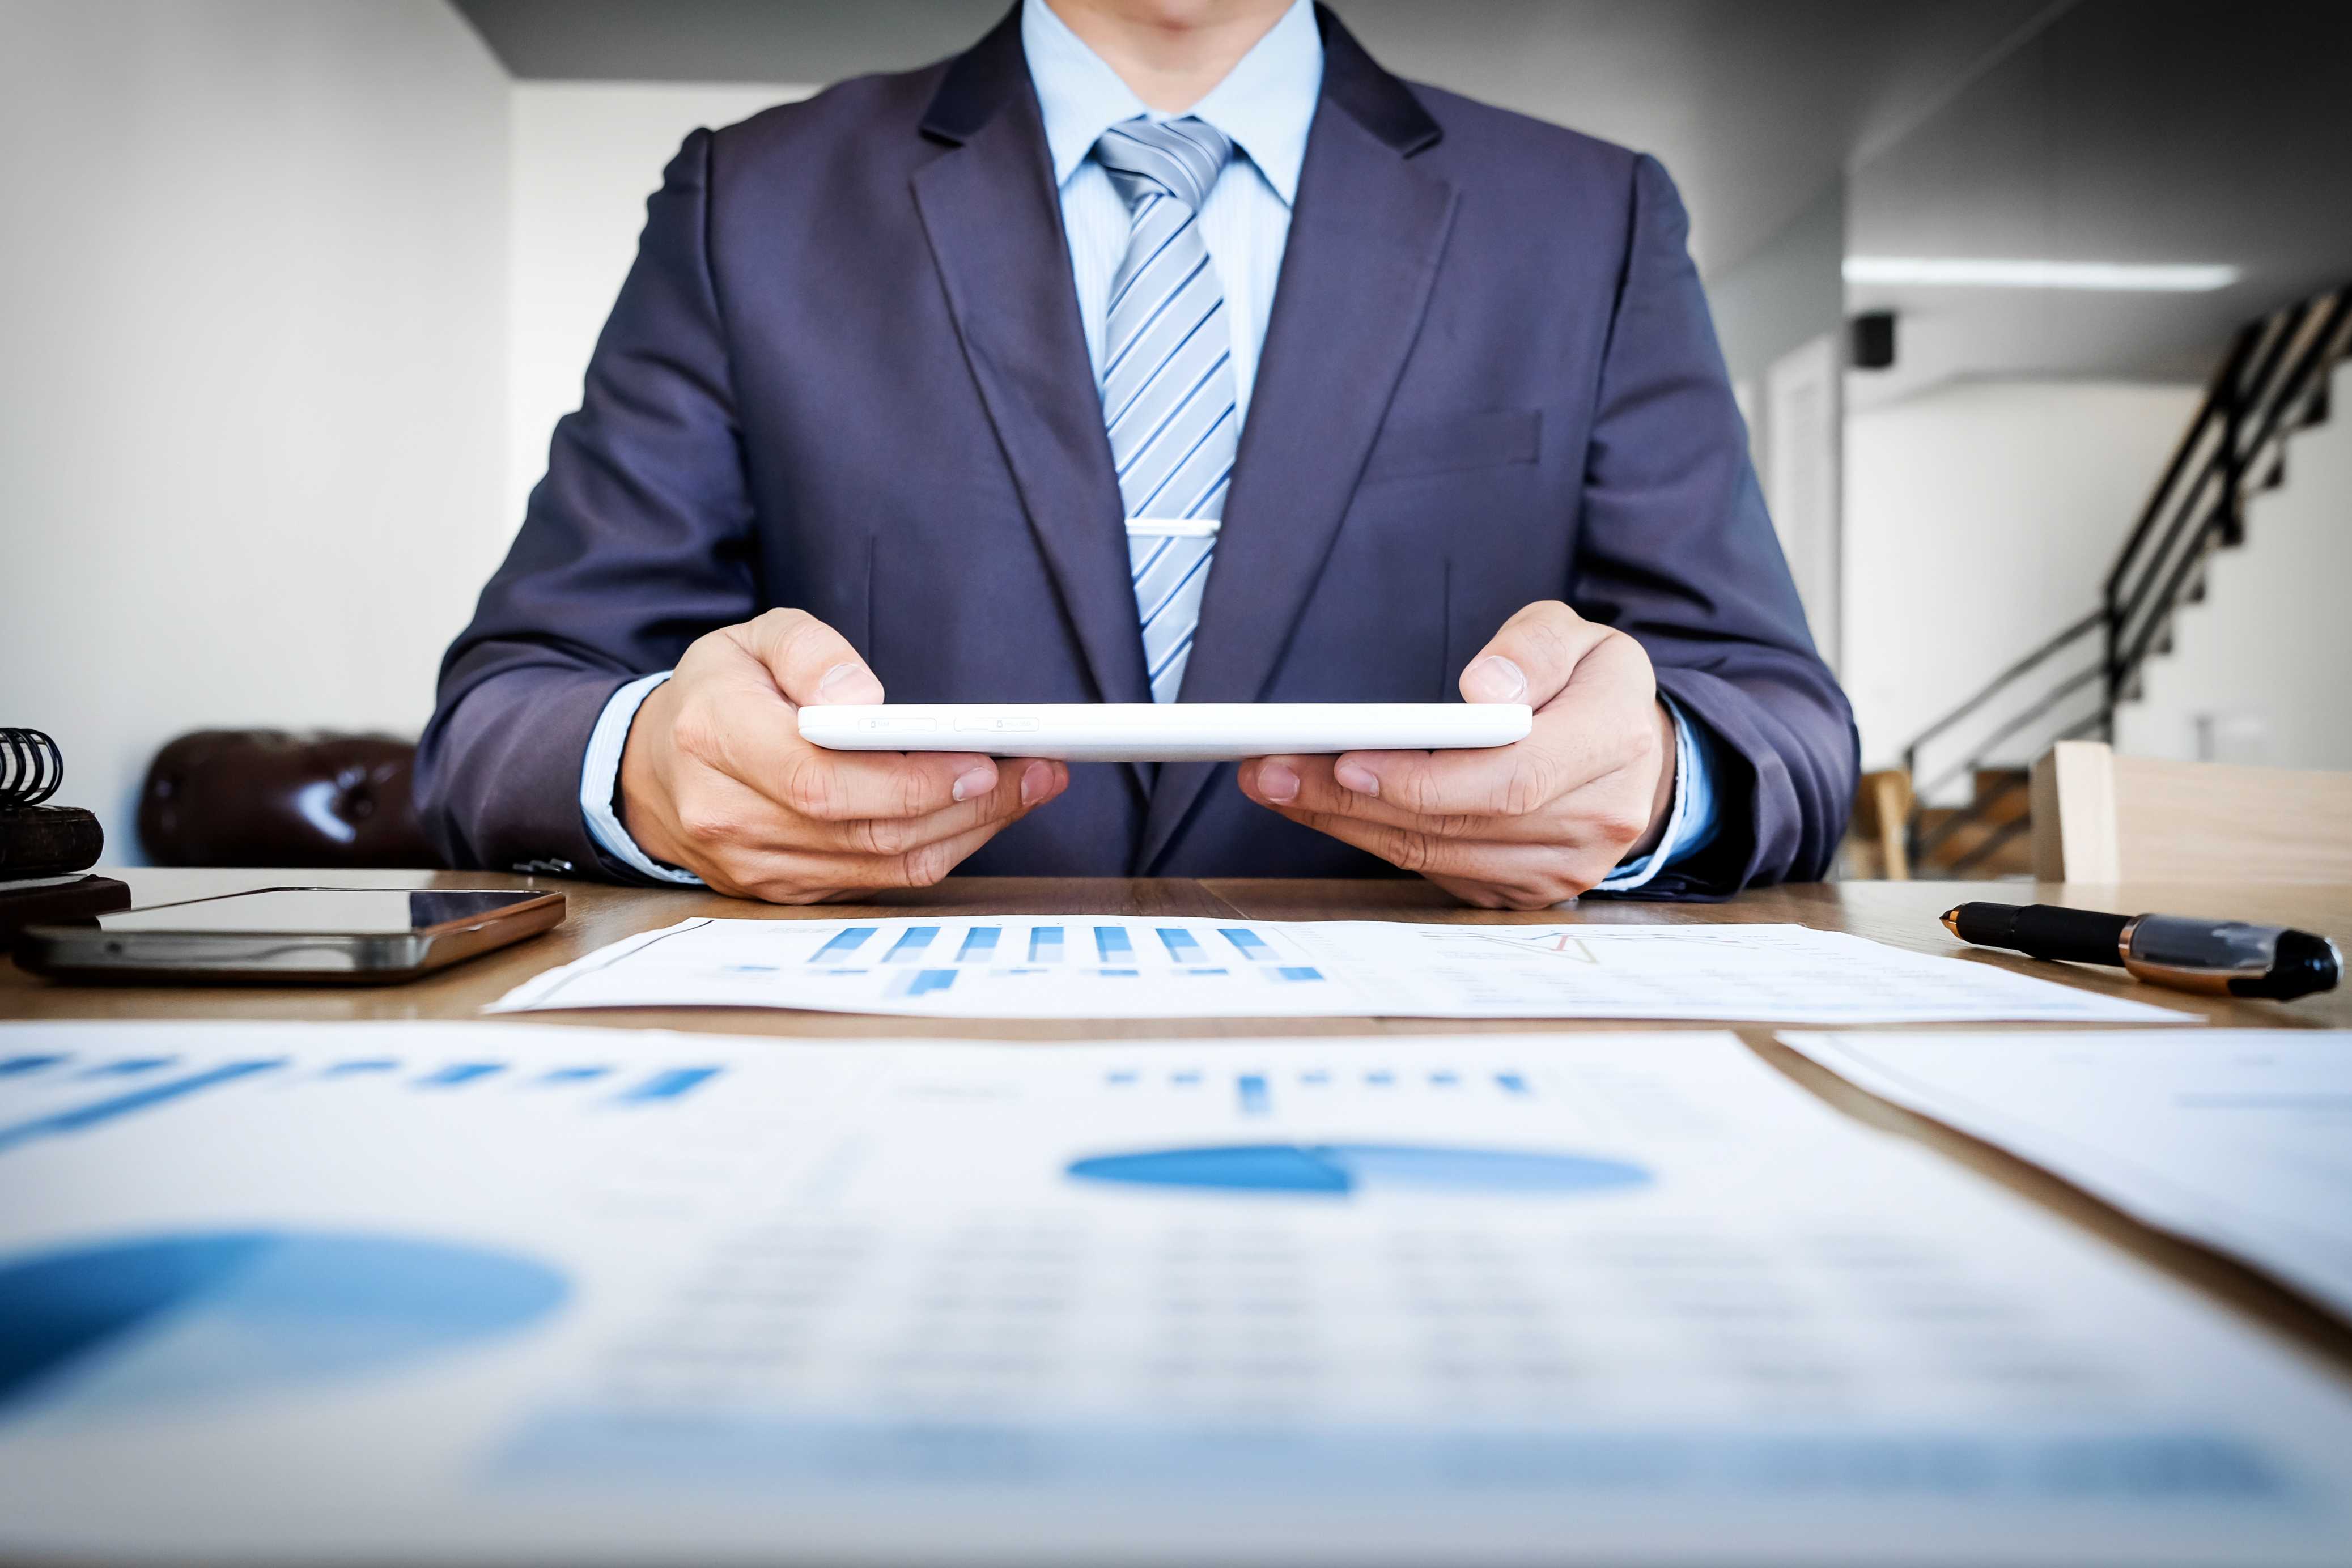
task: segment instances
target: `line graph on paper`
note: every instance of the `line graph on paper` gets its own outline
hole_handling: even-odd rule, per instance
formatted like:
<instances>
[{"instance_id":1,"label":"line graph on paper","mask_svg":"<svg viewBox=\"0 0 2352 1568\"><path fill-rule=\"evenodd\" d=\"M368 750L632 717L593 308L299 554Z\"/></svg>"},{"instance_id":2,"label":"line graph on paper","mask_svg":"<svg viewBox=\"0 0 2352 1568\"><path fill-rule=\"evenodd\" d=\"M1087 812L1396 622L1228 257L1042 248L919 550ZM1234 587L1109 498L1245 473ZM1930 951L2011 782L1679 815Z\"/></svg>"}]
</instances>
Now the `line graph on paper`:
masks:
<instances>
[{"instance_id":1,"label":"line graph on paper","mask_svg":"<svg viewBox=\"0 0 2352 1568\"><path fill-rule=\"evenodd\" d=\"M1602 961L1581 935L1568 931L1527 933L1512 932L1477 932L1481 938L1517 951L1533 952L1578 963L1597 966Z\"/></svg>"}]
</instances>

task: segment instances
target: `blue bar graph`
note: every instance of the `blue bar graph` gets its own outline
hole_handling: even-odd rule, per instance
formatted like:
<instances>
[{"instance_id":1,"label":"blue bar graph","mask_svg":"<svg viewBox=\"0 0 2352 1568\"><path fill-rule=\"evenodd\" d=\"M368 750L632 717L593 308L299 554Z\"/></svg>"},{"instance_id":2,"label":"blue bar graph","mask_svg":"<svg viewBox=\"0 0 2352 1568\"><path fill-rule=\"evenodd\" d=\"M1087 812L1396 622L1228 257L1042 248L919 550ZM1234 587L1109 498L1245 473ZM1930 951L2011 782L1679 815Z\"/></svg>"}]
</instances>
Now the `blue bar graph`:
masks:
<instances>
[{"instance_id":1,"label":"blue bar graph","mask_svg":"<svg viewBox=\"0 0 2352 1568\"><path fill-rule=\"evenodd\" d=\"M961 963L985 962L992 960L999 944L1002 928L995 926L974 926L969 930L958 952L957 961Z\"/></svg>"},{"instance_id":2,"label":"blue bar graph","mask_svg":"<svg viewBox=\"0 0 2352 1568\"><path fill-rule=\"evenodd\" d=\"M1100 977L1110 978L1133 978L1139 977L1139 971L1132 968L1104 967L1097 971Z\"/></svg>"},{"instance_id":3,"label":"blue bar graph","mask_svg":"<svg viewBox=\"0 0 2352 1568\"><path fill-rule=\"evenodd\" d=\"M1429 1081L1433 1087L1450 1088L1458 1086L1460 1081L1457 1074L1448 1070L1430 1072Z\"/></svg>"},{"instance_id":4,"label":"blue bar graph","mask_svg":"<svg viewBox=\"0 0 2352 1568\"><path fill-rule=\"evenodd\" d=\"M1297 967L1287 966L1276 968L1276 978L1284 982L1309 982L1319 981L1324 978L1318 969L1309 967Z\"/></svg>"},{"instance_id":5,"label":"blue bar graph","mask_svg":"<svg viewBox=\"0 0 2352 1568\"><path fill-rule=\"evenodd\" d=\"M1201 944L1191 932L1179 928L1158 928L1157 935L1166 947L1171 961L1180 964L1192 964L1200 962L1203 955Z\"/></svg>"},{"instance_id":6,"label":"blue bar graph","mask_svg":"<svg viewBox=\"0 0 2352 1568\"><path fill-rule=\"evenodd\" d=\"M1271 961L1275 956L1273 950L1255 932L1247 928L1220 928L1219 934L1235 947L1244 958L1257 962Z\"/></svg>"},{"instance_id":7,"label":"blue bar graph","mask_svg":"<svg viewBox=\"0 0 2352 1568\"><path fill-rule=\"evenodd\" d=\"M378 1088L446 1091L493 1081L554 1089L614 1080L616 1102L629 1103L677 1100L723 1071L717 1065L645 1071L634 1085L622 1088L611 1063L590 1063L526 1068L507 1061L463 1061L420 1064L387 1056L350 1058L305 1066L300 1082L371 1082ZM0 1125L0 1154L37 1138L97 1127L145 1110L288 1068L287 1058L243 1059L184 1069L178 1078L158 1076L184 1058L158 1056L119 1059L87 1068L73 1076L100 1096L76 1106ZM944 988L954 970L901 972L900 980L923 989ZM67 1054L59 1061L89 1062L89 1059Z\"/></svg>"},{"instance_id":8,"label":"blue bar graph","mask_svg":"<svg viewBox=\"0 0 2352 1568\"><path fill-rule=\"evenodd\" d=\"M1095 932L1099 959L1106 964L1130 962L1134 956L1132 942L1127 931L1118 926L1097 926Z\"/></svg>"},{"instance_id":9,"label":"blue bar graph","mask_svg":"<svg viewBox=\"0 0 2352 1568\"><path fill-rule=\"evenodd\" d=\"M1133 1086L1138 1081L1139 1075L1134 1070L1115 1070L1106 1074L1106 1083L1115 1086Z\"/></svg>"},{"instance_id":10,"label":"blue bar graph","mask_svg":"<svg viewBox=\"0 0 2352 1568\"><path fill-rule=\"evenodd\" d=\"M1532 1092L1523 1075L1517 1072L1497 1072L1495 1076L1496 1084L1507 1093L1519 1096L1530 1096Z\"/></svg>"},{"instance_id":11,"label":"blue bar graph","mask_svg":"<svg viewBox=\"0 0 2352 1568\"><path fill-rule=\"evenodd\" d=\"M885 962L916 962L920 960L925 951L939 934L939 925L908 927L885 956Z\"/></svg>"},{"instance_id":12,"label":"blue bar graph","mask_svg":"<svg viewBox=\"0 0 2352 1568\"><path fill-rule=\"evenodd\" d=\"M46 1134L74 1132L282 1066L284 1058L235 1061L200 1072L69 1110L0 1128L0 1152Z\"/></svg>"},{"instance_id":13,"label":"blue bar graph","mask_svg":"<svg viewBox=\"0 0 2352 1568\"><path fill-rule=\"evenodd\" d=\"M22 1055L0 1061L0 1078L19 1076L41 1071L48 1067L65 1062L68 1058L62 1054Z\"/></svg>"},{"instance_id":14,"label":"blue bar graph","mask_svg":"<svg viewBox=\"0 0 2352 1568\"><path fill-rule=\"evenodd\" d=\"M1365 1075L1365 1082L1368 1086L1378 1088L1385 1088L1393 1086L1394 1079L1392 1072L1383 1070L1367 1071Z\"/></svg>"},{"instance_id":15,"label":"blue bar graph","mask_svg":"<svg viewBox=\"0 0 2352 1568\"><path fill-rule=\"evenodd\" d=\"M877 928L873 926L845 928L821 946L813 956L812 962L830 958L839 958L855 951L868 938L873 936Z\"/></svg>"},{"instance_id":16,"label":"blue bar graph","mask_svg":"<svg viewBox=\"0 0 2352 1568\"><path fill-rule=\"evenodd\" d=\"M1244 1115L1262 1116L1270 1113L1270 1101L1266 1080L1262 1074L1239 1074L1235 1080L1240 1109Z\"/></svg>"},{"instance_id":17,"label":"blue bar graph","mask_svg":"<svg viewBox=\"0 0 2352 1568\"><path fill-rule=\"evenodd\" d=\"M952 969L922 969L903 974L891 982L887 994L895 998L919 998L936 991L946 991L955 983L959 972Z\"/></svg>"},{"instance_id":18,"label":"blue bar graph","mask_svg":"<svg viewBox=\"0 0 2352 1568\"><path fill-rule=\"evenodd\" d=\"M504 1070L505 1064L498 1062L469 1062L450 1064L418 1080L417 1086L421 1088L451 1088L459 1087L499 1073Z\"/></svg>"},{"instance_id":19,"label":"blue bar graph","mask_svg":"<svg viewBox=\"0 0 2352 1568\"><path fill-rule=\"evenodd\" d=\"M618 1096L625 1104L677 1100L720 1073L722 1069L716 1067L698 1067L666 1070L652 1076Z\"/></svg>"},{"instance_id":20,"label":"blue bar graph","mask_svg":"<svg viewBox=\"0 0 2352 1568\"><path fill-rule=\"evenodd\" d=\"M1032 930L1027 960L1033 964L1060 963L1064 958L1065 931L1062 926L1039 926Z\"/></svg>"}]
</instances>

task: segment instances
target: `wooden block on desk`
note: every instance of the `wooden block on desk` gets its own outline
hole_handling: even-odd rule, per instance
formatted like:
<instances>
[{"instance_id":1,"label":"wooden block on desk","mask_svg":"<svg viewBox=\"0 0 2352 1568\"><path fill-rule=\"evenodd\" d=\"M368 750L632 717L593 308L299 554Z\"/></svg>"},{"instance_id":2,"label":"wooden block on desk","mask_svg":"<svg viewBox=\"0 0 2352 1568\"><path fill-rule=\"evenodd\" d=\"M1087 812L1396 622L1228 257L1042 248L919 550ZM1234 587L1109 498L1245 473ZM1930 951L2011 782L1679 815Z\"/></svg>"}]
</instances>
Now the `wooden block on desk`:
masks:
<instances>
[{"instance_id":1,"label":"wooden block on desk","mask_svg":"<svg viewBox=\"0 0 2352 1568\"><path fill-rule=\"evenodd\" d=\"M2352 772L2312 771L2196 763L2117 754L2104 742L2067 741L2055 744L2034 765L2032 786L2034 869L2037 880L2084 883L2163 881L2231 883L2342 883L2352 880Z\"/></svg>"}]
</instances>

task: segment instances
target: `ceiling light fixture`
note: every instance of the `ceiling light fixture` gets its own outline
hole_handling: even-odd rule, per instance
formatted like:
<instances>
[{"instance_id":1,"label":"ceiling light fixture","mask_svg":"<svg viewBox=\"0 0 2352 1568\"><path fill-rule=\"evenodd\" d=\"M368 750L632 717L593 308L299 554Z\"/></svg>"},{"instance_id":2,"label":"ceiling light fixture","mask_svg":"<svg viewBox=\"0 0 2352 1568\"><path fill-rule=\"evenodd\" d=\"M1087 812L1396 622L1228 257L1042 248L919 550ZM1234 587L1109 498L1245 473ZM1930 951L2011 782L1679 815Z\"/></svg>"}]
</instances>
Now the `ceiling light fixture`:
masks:
<instances>
[{"instance_id":1,"label":"ceiling light fixture","mask_svg":"<svg viewBox=\"0 0 2352 1568\"><path fill-rule=\"evenodd\" d=\"M1857 256L1845 257L1843 269L1847 283L1867 285L1990 287L2155 292L2203 292L2224 287L2239 280L2239 268L2226 264L2144 264L2015 259L1943 258Z\"/></svg>"}]
</instances>

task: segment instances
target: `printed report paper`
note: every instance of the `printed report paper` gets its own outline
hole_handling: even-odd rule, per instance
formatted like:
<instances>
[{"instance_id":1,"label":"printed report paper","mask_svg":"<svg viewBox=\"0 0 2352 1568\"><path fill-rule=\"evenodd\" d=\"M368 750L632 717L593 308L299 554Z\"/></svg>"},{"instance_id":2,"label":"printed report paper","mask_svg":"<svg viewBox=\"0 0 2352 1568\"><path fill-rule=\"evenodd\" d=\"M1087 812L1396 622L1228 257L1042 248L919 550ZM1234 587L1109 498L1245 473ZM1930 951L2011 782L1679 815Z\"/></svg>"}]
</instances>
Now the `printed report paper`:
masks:
<instances>
[{"instance_id":1,"label":"printed report paper","mask_svg":"<svg viewBox=\"0 0 2352 1568\"><path fill-rule=\"evenodd\" d=\"M1986 964L1937 956L1796 925L1549 925L1266 921L1074 916L834 920L698 919L626 939L524 983L489 1010L646 1006L751 1006L949 1018L1035 1019L1358 1016L1731 1020L1860 1023L2016 1020L2147 1023L2194 1021L2193 1016L2062 985Z\"/></svg>"},{"instance_id":2,"label":"printed report paper","mask_svg":"<svg viewBox=\"0 0 2352 1568\"><path fill-rule=\"evenodd\" d=\"M2352 1317L2352 1031L2264 1030L2102 1033L1783 1034L1783 1041L1859 1087L2009 1150L2151 1224L2229 1253Z\"/></svg>"},{"instance_id":3,"label":"printed report paper","mask_svg":"<svg viewBox=\"0 0 2352 1568\"><path fill-rule=\"evenodd\" d=\"M2352 1531L2352 1396L2339 1379L2001 1189L1835 1113L1719 1033L1057 1044L783 1041L501 1025L16 1025L0 1039L0 1322L51 1331L15 1342L0 1398L0 1553L15 1559L972 1562L2340 1563Z\"/></svg>"}]
</instances>

